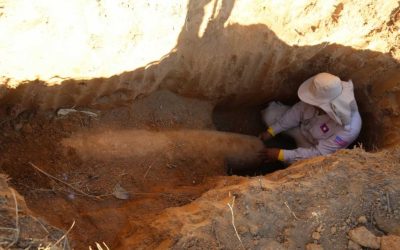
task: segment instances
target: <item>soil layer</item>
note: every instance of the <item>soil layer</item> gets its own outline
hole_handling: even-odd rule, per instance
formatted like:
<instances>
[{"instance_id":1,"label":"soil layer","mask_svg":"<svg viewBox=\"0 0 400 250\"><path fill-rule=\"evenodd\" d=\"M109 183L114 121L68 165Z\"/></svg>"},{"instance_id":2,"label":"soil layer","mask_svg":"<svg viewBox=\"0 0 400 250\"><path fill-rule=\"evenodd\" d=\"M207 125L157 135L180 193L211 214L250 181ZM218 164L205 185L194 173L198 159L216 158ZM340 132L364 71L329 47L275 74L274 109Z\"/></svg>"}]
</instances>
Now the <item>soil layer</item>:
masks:
<instances>
[{"instance_id":1,"label":"soil layer","mask_svg":"<svg viewBox=\"0 0 400 250\"><path fill-rule=\"evenodd\" d=\"M56 115L62 113L35 113L25 112L14 119L2 122L0 167L2 172L7 173L11 178L11 183L25 198L34 215L45 219L53 225L66 230L75 219L76 225L71 233L72 247L79 249L86 248L96 242L105 242L113 249L118 246L125 232L138 232L152 234L149 225L165 208L182 206L193 201L206 191L215 187L214 177L227 174L224 163L225 156L230 155L232 159L238 159L238 155L251 155L252 160L262 145L260 141L251 136L212 132L213 126L211 116L213 106L206 102L180 97L166 91L160 91L131 105L98 113L98 117L92 117L86 113L76 112L65 115Z\"/></svg>"}]
</instances>

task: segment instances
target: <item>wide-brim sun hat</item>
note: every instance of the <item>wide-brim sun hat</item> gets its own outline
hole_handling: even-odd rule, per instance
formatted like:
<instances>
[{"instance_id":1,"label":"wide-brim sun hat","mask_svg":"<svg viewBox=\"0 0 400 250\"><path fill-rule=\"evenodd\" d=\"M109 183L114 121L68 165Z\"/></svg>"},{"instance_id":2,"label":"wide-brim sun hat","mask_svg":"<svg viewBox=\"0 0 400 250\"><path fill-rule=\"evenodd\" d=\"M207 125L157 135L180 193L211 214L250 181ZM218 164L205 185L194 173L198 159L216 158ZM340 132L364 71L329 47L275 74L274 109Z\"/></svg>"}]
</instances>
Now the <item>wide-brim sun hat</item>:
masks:
<instances>
[{"instance_id":1,"label":"wide-brim sun hat","mask_svg":"<svg viewBox=\"0 0 400 250\"><path fill-rule=\"evenodd\" d=\"M351 120L351 115L353 110L357 109L357 107L354 96L353 85L351 81L347 82L343 81L337 76L323 72L325 73L320 73L308 79L302 83L298 90L298 95L300 100L311 105L319 107L325 111L331 118L341 125L348 125Z\"/></svg>"}]
</instances>

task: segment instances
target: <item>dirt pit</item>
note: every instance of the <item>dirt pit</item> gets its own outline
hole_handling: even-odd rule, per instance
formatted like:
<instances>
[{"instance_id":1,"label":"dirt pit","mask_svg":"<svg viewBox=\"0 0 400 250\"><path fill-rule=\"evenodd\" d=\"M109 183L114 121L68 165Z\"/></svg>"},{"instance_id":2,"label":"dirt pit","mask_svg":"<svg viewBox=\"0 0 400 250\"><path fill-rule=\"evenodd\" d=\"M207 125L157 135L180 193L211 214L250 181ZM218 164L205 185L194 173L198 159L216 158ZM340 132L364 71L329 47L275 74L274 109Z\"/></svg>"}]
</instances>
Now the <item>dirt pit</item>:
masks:
<instances>
[{"instance_id":1,"label":"dirt pit","mask_svg":"<svg viewBox=\"0 0 400 250\"><path fill-rule=\"evenodd\" d=\"M362 215L368 219L367 226L379 236L398 233L400 222L397 174L400 159L397 153L368 154L359 149L353 152L345 151L327 158L320 157L268 175L250 166L260 166L256 153L264 146L255 135L264 129L259 116L261 106L235 111L215 108L212 103L179 96L168 91L162 90L122 107L106 110L87 110L65 114L65 109L47 113L22 112L16 119L4 120L0 137L2 157L0 163L1 171L11 177L10 183L24 197L33 217L42 219L51 225L66 231L75 222L73 229L69 233L70 246L76 249L84 249L103 241L112 249L152 249L156 248L197 249L237 248L258 249L268 246L272 249L287 248L301 248L313 242L329 248L335 246L341 249L348 245L347 232L359 224L356 219ZM229 163L244 166L244 169L229 173ZM233 174L256 176L252 177L227 176ZM234 228L230 217L235 217L236 224ZM379 197L391 200L384 203ZM319 233L319 239L311 238Z\"/></svg>"},{"instance_id":2,"label":"dirt pit","mask_svg":"<svg viewBox=\"0 0 400 250\"><path fill-rule=\"evenodd\" d=\"M128 106L98 113L97 117L77 112L64 115L25 112L16 119L2 123L1 145L2 157L0 162L1 170L11 176L11 183L24 197L29 207L36 216L43 218L56 227L66 229L76 220L75 226L70 235L72 248L83 249L97 242L106 242L109 247L117 249L125 233L151 234L151 230L147 225L165 209L171 207L178 207L192 202L202 194L216 185L215 178L226 175L225 157L250 162L256 158L256 153L263 145L255 137L213 132L212 107L209 103L181 97L166 91L159 91Z\"/></svg>"},{"instance_id":3,"label":"dirt pit","mask_svg":"<svg viewBox=\"0 0 400 250\"><path fill-rule=\"evenodd\" d=\"M400 235L399 158L400 128L400 6L397 0L380 1L251 1L237 0L137 1L67 1L50 4L45 1L19 1L3 0L0 7L0 26L6 31L0 42L2 62L0 66L0 210L0 248L28 249L55 244L65 248L84 249L102 242L113 249L353 249L368 248L397 249ZM354 82L355 94L363 120L363 128L355 150L343 150L332 155L301 161L287 168L261 169L256 154L263 144L254 136L264 129L258 113L266 102L276 100L292 105L297 99L296 90L303 81L319 72L328 72ZM231 172L232 164L243 168Z\"/></svg>"}]
</instances>

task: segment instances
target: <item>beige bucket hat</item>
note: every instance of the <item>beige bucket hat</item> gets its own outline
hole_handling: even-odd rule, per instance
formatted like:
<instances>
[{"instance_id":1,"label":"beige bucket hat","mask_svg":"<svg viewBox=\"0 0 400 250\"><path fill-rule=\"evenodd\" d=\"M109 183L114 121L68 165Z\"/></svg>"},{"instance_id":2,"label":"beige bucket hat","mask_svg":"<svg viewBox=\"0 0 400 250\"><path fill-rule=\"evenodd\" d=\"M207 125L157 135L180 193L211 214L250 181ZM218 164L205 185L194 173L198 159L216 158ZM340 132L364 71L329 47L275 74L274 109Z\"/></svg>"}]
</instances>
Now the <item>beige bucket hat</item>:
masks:
<instances>
[{"instance_id":1,"label":"beige bucket hat","mask_svg":"<svg viewBox=\"0 0 400 250\"><path fill-rule=\"evenodd\" d=\"M344 82L337 76L327 73L319 73L302 83L298 90L298 95L301 101L321 108L333 119L339 124L344 126L350 124L352 111L358 110L354 95L354 90L352 81Z\"/></svg>"}]
</instances>

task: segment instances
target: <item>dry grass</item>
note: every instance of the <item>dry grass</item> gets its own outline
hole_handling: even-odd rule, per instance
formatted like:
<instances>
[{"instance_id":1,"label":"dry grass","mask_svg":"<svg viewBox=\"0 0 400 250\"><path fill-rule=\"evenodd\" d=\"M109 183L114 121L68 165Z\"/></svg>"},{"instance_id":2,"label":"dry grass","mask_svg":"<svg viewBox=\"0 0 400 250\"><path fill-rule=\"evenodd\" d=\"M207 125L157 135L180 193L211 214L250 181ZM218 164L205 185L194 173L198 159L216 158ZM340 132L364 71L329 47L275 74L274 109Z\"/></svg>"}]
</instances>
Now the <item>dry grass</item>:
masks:
<instances>
[{"instance_id":1,"label":"dry grass","mask_svg":"<svg viewBox=\"0 0 400 250\"><path fill-rule=\"evenodd\" d=\"M29 163L30 165L38 171L50 178L59 182L67 186L75 191L80 194L84 196L85 196L96 199L101 199L99 198L101 197L89 194L79 189L64 181L59 179L60 178L55 177L52 175L46 172L38 167L34 164L30 162Z\"/></svg>"},{"instance_id":2,"label":"dry grass","mask_svg":"<svg viewBox=\"0 0 400 250\"><path fill-rule=\"evenodd\" d=\"M235 196L233 196L232 201L232 203L227 203L228 206L230 210L232 218L232 225L234 229L236 236L238 239L240 243L242 248L245 249L245 248L240 237L240 235L239 235L235 225L234 211L233 211L235 200Z\"/></svg>"}]
</instances>

